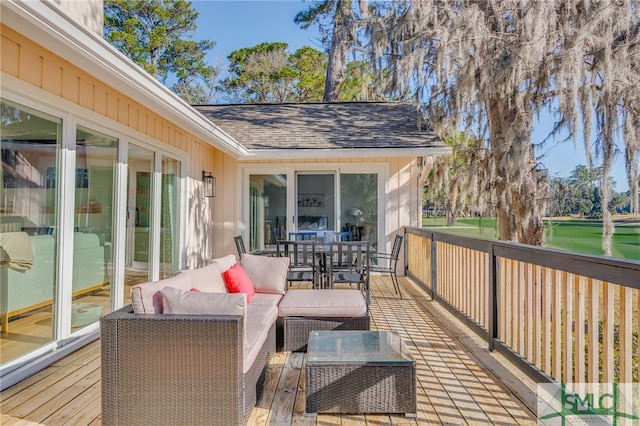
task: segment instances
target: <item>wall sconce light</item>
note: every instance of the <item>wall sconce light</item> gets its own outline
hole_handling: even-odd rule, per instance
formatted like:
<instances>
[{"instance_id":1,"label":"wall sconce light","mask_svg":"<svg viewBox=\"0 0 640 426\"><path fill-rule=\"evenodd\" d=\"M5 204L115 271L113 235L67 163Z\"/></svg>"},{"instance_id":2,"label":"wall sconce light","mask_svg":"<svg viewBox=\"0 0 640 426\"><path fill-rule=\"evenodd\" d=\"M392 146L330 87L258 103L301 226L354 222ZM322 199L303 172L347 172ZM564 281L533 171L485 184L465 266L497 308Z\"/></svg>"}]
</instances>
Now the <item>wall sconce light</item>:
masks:
<instances>
[{"instance_id":1,"label":"wall sconce light","mask_svg":"<svg viewBox=\"0 0 640 426\"><path fill-rule=\"evenodd\" d=\"M202 176L204 195L206 197L215 197L216 193L216 178L209 172L203 171Z\"/></svg>"}]
</instances>

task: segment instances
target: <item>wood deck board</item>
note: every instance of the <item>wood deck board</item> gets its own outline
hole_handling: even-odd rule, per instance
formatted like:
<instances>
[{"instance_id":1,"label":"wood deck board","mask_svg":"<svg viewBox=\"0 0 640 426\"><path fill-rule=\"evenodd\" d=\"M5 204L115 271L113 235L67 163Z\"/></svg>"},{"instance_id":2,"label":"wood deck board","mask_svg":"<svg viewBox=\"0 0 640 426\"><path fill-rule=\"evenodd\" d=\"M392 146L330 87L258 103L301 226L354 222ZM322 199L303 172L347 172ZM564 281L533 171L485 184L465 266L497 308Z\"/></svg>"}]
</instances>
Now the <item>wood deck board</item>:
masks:
<instances>
[{"instance_id":1,"label":"wood deck board","mask_svg":"<svg viewBox=\"0 0 640 426\"><path fill-rule=\"evenodd\" d=\"M403 300L396 295L391 282L387 277L373 276L372 281L372 329L395 330L404 338L417 362L417 389L418 411L415 419L398 414L368 414L364 415L330 414L306 415L305 410L305 353L276 353L270 359L264 391L249 419L249 425L285 424L298 425L409 425L436 424L535 424L535 419L522 403L505 387L518 384L507 378L507 383L500 383L493 374L500 369L491 366L491 361L479 361L479 357L490 355L480 347L474 348L466 334L447 326L447 321L432 311L411 282L402 278ZM100 343L94 342L55 363L41 372L2 392L0 396L0 422L4 425L36 424L57 425L81 425L100 424Z\"/></svg>"}]
</instances>

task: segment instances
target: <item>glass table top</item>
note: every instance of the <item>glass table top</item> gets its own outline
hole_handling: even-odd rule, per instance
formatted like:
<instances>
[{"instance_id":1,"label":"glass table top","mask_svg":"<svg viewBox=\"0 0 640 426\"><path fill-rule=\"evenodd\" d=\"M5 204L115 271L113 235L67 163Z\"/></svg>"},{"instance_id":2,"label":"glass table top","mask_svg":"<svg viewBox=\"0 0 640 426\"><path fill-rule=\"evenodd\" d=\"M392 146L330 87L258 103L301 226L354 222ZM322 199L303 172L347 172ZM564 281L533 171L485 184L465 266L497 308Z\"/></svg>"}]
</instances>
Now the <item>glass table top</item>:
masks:
<instances>
[{"instance_id":1,"label":"glass table top","mask_svg":"<svg viewBox=\"0 0 640 426\"><path fill-rule=\"evenodd\" d=\"M311 332L307 352L307 363L317 364L326 363L346 363L350 362L359 363L405 363L410 364L415 362L403 340L395 331L375 331L333 330L331 331L317 331Z\"/></svg>"}]
</instances>

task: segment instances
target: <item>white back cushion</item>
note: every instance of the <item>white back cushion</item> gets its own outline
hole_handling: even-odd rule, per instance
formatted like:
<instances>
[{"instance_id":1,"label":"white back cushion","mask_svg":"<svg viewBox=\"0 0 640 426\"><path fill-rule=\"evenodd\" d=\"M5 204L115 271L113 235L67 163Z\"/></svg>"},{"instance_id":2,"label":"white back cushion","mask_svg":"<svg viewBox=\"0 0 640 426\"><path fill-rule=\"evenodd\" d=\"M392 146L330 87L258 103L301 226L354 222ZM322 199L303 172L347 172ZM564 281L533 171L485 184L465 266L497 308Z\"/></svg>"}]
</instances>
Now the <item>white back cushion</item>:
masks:
<instances>
[{"instance_id":1,"label":"white back cushion","mask_svg":"<svg viewBox=\"0 0 640 426\"><path fill-rule=\"evenodd\" d=\"M252 282L257 293L269 293L285 295L287 287L287 276L290 260L288 257L271 257L259 255L246 254L242 254L240 264L247 274Z\"/></svg>"}]
</instances>

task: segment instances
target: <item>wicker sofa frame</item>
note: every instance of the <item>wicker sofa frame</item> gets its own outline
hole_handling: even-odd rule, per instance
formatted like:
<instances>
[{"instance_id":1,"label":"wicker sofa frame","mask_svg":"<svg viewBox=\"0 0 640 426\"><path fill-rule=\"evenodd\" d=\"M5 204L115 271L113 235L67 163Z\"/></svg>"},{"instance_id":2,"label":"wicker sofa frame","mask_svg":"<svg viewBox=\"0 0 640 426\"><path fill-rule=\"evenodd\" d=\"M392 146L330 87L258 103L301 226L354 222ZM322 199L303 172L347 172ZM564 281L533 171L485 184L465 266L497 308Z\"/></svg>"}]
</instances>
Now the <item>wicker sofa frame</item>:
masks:
<instances>
[{"instance_id":1,"label":"wicker sofa frame","mask_svg":"<svg viewBox=\"0 0 640 426\"><path fill-rule=\"evenodd\" d=\"M310 332L314 331L337 330L370 330L370 316L367 309L367 314L362 317L345 317L341 318L331 317L305 317L299 316L283 317L279 317L278 322L278 326L281 330L282 336L282 346L281 350L285 351L300 352L306 352L309 338Z\"/></svg>"},{"instance_id":2,"label":"wicker sofa frame","mask_svg":"<svg viewBox=\"0 0 640 426\"><path fill-rule=\"evenodd\" d=\"M192 315L134 314L131 305L101 317L102 383L102 423L106 425L245 425L250 414L263 389L268 358L275 351L276 339L275 322L271 327L267 338L251 367L243 374L243 320L241 316L223 315Z\"/></svg>"}]
</instances>

